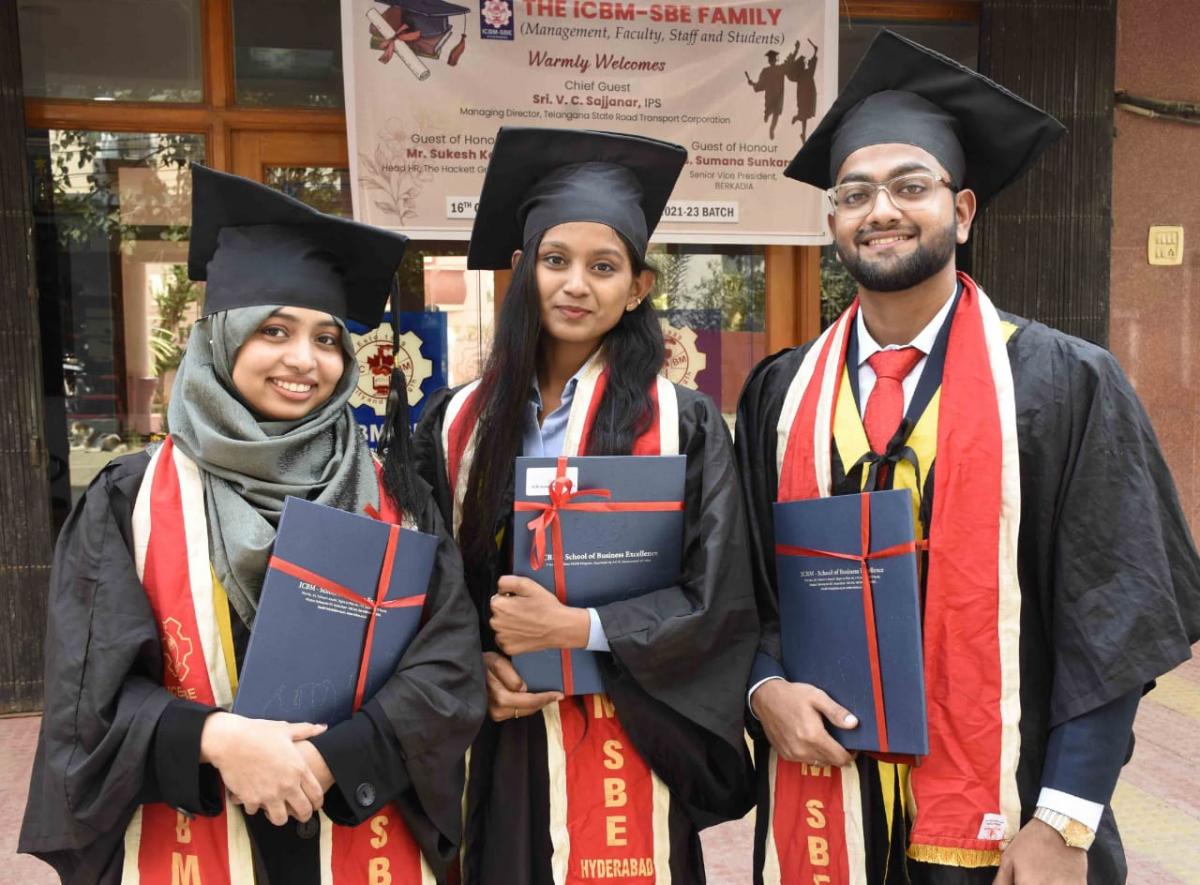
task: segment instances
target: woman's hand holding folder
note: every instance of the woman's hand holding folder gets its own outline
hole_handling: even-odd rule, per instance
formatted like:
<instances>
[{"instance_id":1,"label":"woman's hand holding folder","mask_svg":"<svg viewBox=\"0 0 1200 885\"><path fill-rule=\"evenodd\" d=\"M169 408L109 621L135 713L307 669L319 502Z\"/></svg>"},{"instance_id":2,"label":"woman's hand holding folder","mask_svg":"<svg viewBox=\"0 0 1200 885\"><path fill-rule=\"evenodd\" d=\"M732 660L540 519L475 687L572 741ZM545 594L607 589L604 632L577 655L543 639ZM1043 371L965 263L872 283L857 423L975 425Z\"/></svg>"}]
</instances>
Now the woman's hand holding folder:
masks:
<instances>
[{"instance_id":1,"label":"woman's hand holding folder","mask_svg":"<svg viewBox=\"0 0 1200 885\"><path fill-rule=\"evenodd\" d=\"M216 766L227 790L248 815L262 810L273 825L283 826L290 816L305 822L323 805L324 789L302 754L298 744L325 731L326 726L307 723L291 723L249 718L219 710L209 716L201 733L200 761Z\"/></svg>"},{"instance_id":2,"label":"woman's hand holding folder","mask_svg":"<svg viewBox=\"0 0 1200 885\"><path fill-rule=\"evenodd\" d=\"M509 656L548 649L585 648L588 642L590 619L586 610L562 604L557 597L529 578L509 575L499 578L497 592L491 599L492 618L489 622L500 648Z\"/></svg>"},{"instance_id":3,"label":"woman's hand holding folder","mask_svg":"<svg viewBox=\"0 0 1200 885\"><path fill-rule=\"evenodd\" d=\"M496 722L532 715L551 703L561 701L565 695L556 691L533 693L527 692L527 686L509 658L494 652L485 652L483 656L485 665L488 696L488 711L491 718Z\"/></svg>"}]
</instances>

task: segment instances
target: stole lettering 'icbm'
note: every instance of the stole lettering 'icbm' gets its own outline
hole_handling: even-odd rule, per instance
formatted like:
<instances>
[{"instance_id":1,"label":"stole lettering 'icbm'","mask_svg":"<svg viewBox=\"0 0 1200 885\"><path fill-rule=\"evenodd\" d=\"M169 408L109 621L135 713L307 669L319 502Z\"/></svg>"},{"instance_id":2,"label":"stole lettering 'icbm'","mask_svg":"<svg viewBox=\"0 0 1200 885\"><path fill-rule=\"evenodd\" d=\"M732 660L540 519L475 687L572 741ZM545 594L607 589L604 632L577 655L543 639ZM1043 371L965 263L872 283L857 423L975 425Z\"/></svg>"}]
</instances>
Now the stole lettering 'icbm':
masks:
<instances>
[{"instance_id":1,"label":"stole lettering 'icbm'","mask_svg":"<svg viewBox=\"0 0 1200 885\"><path fill-rule=\"evenodd\" d=\"M199 858L193 853L188 853L178 849L182 846L190 845L192 841L191 822L189 818L181 812L177 812L175 832L177 850L172 852L171 863L171 885L202 885L199 866Z\"/></svg>"}]
</instances>

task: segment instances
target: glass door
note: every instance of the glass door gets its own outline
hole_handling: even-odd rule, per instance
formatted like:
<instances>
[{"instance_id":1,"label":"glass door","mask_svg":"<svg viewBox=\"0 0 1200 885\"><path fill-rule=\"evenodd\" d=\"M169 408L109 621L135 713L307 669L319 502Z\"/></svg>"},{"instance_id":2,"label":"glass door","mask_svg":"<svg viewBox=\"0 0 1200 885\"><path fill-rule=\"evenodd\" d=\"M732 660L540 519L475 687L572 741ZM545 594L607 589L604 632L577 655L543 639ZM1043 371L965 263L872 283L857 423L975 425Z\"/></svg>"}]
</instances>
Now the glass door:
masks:
<instances>
[{"instance_id":1,"label":"glass door","mask_svg":"<svg viewBox=\"0 0 1200 885\"><path fill-rule=\"evenodd\" d=\"M44 369L53 505L59 521L101 468L116 455L139 450L163 433L172 380L204 289L188 281L186 272L191 198L190 163L205 160L206 142L201 134L61 128L28 131L28 148L31 173L43 347L48 356Z\"/></svg>"}]
</instances>

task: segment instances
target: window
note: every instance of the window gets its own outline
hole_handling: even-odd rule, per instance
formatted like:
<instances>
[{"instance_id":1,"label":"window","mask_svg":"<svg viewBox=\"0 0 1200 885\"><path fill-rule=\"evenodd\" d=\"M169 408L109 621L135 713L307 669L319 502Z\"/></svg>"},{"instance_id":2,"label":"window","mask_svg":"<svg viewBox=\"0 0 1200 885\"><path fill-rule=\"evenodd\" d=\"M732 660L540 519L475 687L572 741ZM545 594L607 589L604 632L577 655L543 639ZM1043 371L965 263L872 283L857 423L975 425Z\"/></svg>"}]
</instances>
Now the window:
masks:
<instances>
[{"instance_id":1,"label":"window","mask_svg":"<svg viewBox=\"0 0 1200 885\"><path fill-rule=\"evenodd\" d=\"M328 0L233 0L234 61L237 103L246 106L343 107L343 91L339 3Z\"/></svg>"},{"instance_id":2,"label":"window","mask_svg":"<svg viewBox=\"0 0 1200 885\"><path fill-rule=\"evenodd\" d=\"M753 246L696 246L692 245L651 246L649 258L660 272L651 299L662 323L667 350L664 374L674 383L699 390L714 399L732 430L738 397L751 368L766 355L765 309L766 279L764 248Z\"/></svg>"},{"instance_id":3,"label":"window","mask_svg":"<svg viewBox=\"0 0 1200 885\"><path fill-rule=\"evenodd\" d=\"M25 95L40 98L88 99L102 101L199 102L203 99L200 0L107 0L103 4L89 0L17 0Z\"/></svg>"}]
</instances>

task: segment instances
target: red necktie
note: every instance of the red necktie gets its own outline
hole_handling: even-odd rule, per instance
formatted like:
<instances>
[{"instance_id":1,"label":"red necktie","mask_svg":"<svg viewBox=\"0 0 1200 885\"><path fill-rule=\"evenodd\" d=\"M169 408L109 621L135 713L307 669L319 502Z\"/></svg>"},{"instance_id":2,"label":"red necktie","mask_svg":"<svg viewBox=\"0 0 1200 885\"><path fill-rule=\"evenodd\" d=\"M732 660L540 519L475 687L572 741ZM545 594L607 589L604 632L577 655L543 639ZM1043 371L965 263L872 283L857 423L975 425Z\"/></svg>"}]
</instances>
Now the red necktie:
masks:
<instances>
[{"instance_id":1,"label":"red necktie","mask_svg":"<svg viewBox=\"0 0 1200 885\"><path fill-rule=\"evenodd\" d=\"M883 454L889 442L896 432L903 418L904 406L903 380L926 354L911 345L899 349L878 351L866 360L876 375L876 382L868 399L864 413L863 422L869 444L875 453Z\"/></svg>"}]
</instances>

